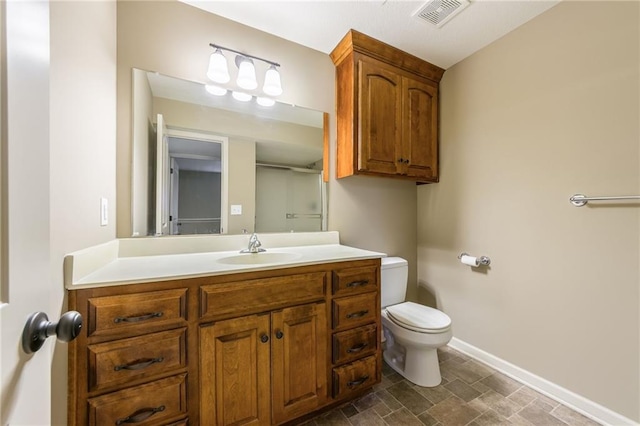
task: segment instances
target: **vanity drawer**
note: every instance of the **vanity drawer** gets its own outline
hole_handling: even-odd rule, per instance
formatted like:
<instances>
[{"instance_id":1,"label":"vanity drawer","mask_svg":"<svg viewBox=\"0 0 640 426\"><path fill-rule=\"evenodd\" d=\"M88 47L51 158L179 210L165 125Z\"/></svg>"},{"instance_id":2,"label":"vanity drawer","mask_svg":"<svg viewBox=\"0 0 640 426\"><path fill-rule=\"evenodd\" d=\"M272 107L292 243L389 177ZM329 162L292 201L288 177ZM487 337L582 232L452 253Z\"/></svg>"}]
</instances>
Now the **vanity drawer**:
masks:
<instances>
[{"instance_id":1,"label":"vanity drawer","mask_svg":"<svg viewBox=\"0 0 640 426\"><path fill-rule=\"evenodd\" d=\"M378 292L374 293L369 293L348 297L336 299L333 300L332 318L334 329L346 328L353 327L375 321L377 317L378 305Z\"/></svg>"},{"instance_id":2,"label":"vanity drawer","mask_svg":"<svg viewBox=\"0 0 640 426\"><path fill-rule=\"evenodd\" d=\"M270 278L249 280L226 283L207 285L201 286L201 304L200 308L201 318L216 319L253 313L268 311L286 306L290 306L324 299L326 290L326 273L321 271L316 273L300 274Z\"/></svg>"},{"instance_id":3,"label":"vanity drawer","mask_svg":"<svg viewBox=\"0 0 640 426\"><path fill-rule=\"evenodd\" d=\"M136 293L114 296L95 297L88 300L88 315L87 322L88 336L94 336L115 333L122 331L133 332L141 332L151 325L158 326L183 322L186 318L186 308L187 288L170 290Z\"/></svg>"},{"instance_id":4,"label":"vanity drawer","mask_svg":"<svg viewBox=\"0 0 640 426\"><path fill-rule=\"evenodd\" d=\"M186 328L146 335L138 337L91 345L88 347L89 361L89 391L94 391L120 384L124 384L130 381L186 367Z\"/></svg>"},{"instance_id":5,"label":"vanity drawer","mask_svg":"<svg viewBox=\"0 0 640 426\"><path fill-rule=\"evenodd\" d=\"M375 355L333 369L333 398L342 398L349 394L369 387L378 382L378 359Z\"/></svg>"},{"instance_id":6,"label":"vanity drawer","mask_svg":"<svg viewBox=\"0 0 640 426\"><path fill-rule=\"evenodd\" d=\"M376 352L380 338L377 328L375 324L371 324L366 326L333 334L332 349L332 362L335 364L340 364L351 361L366 356L370 355Z\"/></svg>"},{"instance_id":7,"label":"vanity drawer","mask_svg":"<svg viewBox=\"0 0 640 426\"><path fill-rule=\"evenodd\" d=\"M89 425L120 425L132 423L137 423L145 425L158 424L165 424L171 421L187 415L186 391L186 374L171 377L135 387L89 399L88 404Z\"/></svg>"},{"instance_id":8,"label":"vanity drawer","mask_svg":"<svg viewBox=\"0 0 640 426\"><path fill-rule=\"evenodd\" d=\"M332 290L334 295L341 295L339 296L375 291L378 289L378 279L379 271L377 267L373 266L367 266L369 267L350 268L333 271Z\"/></svg>"}]
</instances>

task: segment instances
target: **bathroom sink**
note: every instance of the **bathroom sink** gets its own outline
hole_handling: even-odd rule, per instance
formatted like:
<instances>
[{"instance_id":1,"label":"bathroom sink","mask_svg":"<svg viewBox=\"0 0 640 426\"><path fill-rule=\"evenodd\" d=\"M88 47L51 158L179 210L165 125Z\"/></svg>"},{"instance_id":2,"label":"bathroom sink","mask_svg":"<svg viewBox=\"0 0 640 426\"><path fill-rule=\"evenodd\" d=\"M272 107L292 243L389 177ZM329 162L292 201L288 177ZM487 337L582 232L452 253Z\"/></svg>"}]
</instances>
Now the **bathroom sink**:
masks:
<instances>
[{"instance_id":1,"label":"bathroom sink","mask_svg":"<svg viewBox=\"0 0 640 426\"><path fill-rule=\"evenodd\" d=\"M301 257L301 255L297 253L269 252L262 252L260 253L247 253L230 256L218 259L218 263L233 265L253 265L290 262Z\"/></svg>"}]
</instances>

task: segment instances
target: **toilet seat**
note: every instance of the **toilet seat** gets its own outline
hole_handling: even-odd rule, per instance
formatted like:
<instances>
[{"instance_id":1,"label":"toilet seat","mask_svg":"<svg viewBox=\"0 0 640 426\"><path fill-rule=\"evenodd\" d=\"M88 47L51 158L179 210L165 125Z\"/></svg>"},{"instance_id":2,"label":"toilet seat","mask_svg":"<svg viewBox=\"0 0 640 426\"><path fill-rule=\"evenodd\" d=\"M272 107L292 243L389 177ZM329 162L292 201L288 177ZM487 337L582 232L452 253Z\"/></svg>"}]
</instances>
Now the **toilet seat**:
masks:
<instances>
[{"instance_id":1,"label":"toilet seat","mask_svg":"<svg viewBox=\"0 0 640 426\"><path fill-rule=\"evenodd\" d=\"M388 318L399 326L406 329L422 333L440 333L447 330L451 324L451 319L445 313L433 308L411 302L404 302L399 304L386 307L386 311Z\"/></svg>"}]
</instances>

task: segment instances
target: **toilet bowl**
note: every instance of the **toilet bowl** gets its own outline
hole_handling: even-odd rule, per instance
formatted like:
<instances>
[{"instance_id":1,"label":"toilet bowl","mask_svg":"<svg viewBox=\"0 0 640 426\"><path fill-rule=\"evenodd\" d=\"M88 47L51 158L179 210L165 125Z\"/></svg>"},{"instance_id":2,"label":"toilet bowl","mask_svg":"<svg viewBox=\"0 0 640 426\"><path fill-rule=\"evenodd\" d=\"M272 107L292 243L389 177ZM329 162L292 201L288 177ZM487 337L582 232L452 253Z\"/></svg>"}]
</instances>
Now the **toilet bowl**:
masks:
<instances>
[{"instance_id":1,"label":"toilet bowl","mask_svg":"<svg viewBox=\"0 0 640 426\"><path fill-rule=\"evenodd\" d=\"M385 343L384 347L383 356L388 365L412 383L425 387L433 387L440 384L441 378L437 352L437 348L445 345L452 339L451 319L444 313L436 309L415 303L405 301L408 272L407 261L398 257L382 258L381 277L381 293L382 309L381 316Z\"/></svg>"}]
</instances>

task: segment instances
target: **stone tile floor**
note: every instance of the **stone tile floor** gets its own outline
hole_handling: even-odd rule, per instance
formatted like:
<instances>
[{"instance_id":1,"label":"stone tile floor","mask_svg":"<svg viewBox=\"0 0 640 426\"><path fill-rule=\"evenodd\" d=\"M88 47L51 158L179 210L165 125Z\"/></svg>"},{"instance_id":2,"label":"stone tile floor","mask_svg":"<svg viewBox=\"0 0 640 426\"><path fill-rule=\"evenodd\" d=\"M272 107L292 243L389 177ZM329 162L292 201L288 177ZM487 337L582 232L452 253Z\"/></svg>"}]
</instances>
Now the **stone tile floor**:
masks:
<instances>
[{"instance_id":1,"label":"stone tile floor","mask_svg":"<svg viewBox=\"0 0 640 426\"><path fill-rule=\"evenodd\" d=\"M504 426L508 425L527 426L594 426L599 424L582 415L447 346L438 351L443 380L439 386L432 388L419 387L406 380L383 362L383 380L363 397L306 421L305 426L333 425L338 426L374 426L378 425L405 426Z\"/></svg>"}]
</instances>

